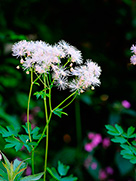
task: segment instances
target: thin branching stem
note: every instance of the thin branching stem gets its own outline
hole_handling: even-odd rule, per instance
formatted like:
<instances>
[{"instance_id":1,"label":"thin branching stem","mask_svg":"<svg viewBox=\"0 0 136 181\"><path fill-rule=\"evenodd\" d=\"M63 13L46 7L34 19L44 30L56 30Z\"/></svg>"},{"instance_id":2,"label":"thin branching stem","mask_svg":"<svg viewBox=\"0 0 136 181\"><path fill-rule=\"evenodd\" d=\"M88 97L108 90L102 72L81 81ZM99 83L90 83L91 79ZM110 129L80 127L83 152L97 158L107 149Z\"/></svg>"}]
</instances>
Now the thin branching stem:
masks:
<instances>
[{"instance_id":1,"label":"thin branching stem","mask_svg":"<svg viewBox=\"0 0 136 181\"><path fill-rule=\"evenodd\" d=\"M31 96L32 92L33 84L33 70L31 70L31 83L30 87L28 100L27 111L27 121L28 133L30 142L32 142L31 134L30 131L30 124L29 117L30 103ZM34 175L34 150L32 145L32 156L31 154L32 162L32 172Z\"/></svg>"}]
</instances>

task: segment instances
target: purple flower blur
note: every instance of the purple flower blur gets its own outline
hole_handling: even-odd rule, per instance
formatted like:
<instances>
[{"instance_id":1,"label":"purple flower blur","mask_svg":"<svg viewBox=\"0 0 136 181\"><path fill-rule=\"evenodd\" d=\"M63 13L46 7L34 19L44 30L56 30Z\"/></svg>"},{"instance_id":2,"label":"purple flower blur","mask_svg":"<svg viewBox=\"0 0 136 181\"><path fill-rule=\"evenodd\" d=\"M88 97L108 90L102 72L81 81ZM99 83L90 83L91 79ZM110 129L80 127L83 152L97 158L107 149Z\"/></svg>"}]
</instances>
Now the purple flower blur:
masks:
<instances>
[{"instance_id":1,"label":"purple flower blur","mask_svg":"<svg viewBox=\"0 0 136 181\"><path fill-rule=\"evenodd\" d=\"M128 109L131 107L130 101L129 103L127 100L123 100L122 102L122 106Z\"/></svg>"}]
</instances>

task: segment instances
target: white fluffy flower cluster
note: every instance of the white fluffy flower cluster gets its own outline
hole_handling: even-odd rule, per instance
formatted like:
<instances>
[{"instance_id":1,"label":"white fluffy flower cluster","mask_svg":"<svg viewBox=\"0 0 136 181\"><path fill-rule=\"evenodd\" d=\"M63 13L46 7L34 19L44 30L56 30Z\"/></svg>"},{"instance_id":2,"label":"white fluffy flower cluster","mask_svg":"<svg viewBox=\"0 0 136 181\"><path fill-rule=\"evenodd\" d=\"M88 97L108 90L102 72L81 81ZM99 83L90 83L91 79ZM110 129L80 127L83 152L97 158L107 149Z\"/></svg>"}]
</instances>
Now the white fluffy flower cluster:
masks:
<instances>
[{"instance_id":1,"label":"white fluffy flower cluster","mask_svg":"<svg viewBox=\"0 0 136 181\"><path fill-rule=\"evenodd\" d=\"M133 53L135 54L131 56L130 61L133 65L136 65L136 46L134 45L132 45L130 49L132 52Z\"/></svg>"},{"instance_id":2,"label":"white fluffy flower cluster","mask_svg":"<svg viewBox=\"0 0 136 181\"><path fill-rule=\"evenodd\" d=\"M70 88L72 92L78 90L78 92L82 92L89 87L92 87L100 85L100 82L99 77L101 73L101 68L95 63L90 60L87 60L85 64L81 65L83 62L82 56L80 51L63 40L52 46L42 41L28 41L24 40L17 43L15 43L12 48L13 53L13 57L14 56L20 57L20 62L22 65L23 69L27 71L27 72L32 70L36 73L41 74L46 74L51 73L52 75L53 82L59 87L57 88L63 89Z\"/></svg>"}]
</instances>

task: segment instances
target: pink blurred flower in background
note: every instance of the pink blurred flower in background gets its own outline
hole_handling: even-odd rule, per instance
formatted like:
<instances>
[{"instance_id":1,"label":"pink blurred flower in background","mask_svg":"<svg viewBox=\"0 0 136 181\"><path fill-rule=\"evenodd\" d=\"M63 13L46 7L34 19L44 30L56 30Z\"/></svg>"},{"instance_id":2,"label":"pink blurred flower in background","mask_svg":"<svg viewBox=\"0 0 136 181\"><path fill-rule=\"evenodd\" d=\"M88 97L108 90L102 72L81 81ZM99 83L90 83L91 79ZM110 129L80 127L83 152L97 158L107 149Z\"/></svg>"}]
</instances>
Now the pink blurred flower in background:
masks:
<instances>
[{"instance_id":1,"label":"pink blurred flower in background","mask_svg":"<svg viewBox=\"0 0 136 181\"><path fill-rule=\"evenodd\" d=\"M123 100L122 102L122 106L128 109L131 107L130 101L129 103L127 100Z\"/></svg>"},{"instance_id":2,"label":"pink blurred flower in background","mask_svg":"<svg viewBox=\"0 0 136 181\"><path fill-rule=\"evenodd\" d=\"M106 148L110 146L111 144L110 138L106 138L108 137L104 138L102 142L103 148Z\"/></svg>"},{"instance_id":3,"label":"pink blurred flower in background","mask_svg":"<svg viewBox=\"0 0 136 181\"><path fill-rule=\"evenodd\" d=\"M108 176L105 170L101 169L100 168L99 175L99 179L101 180L105 180L107 177Z\"/></svg>"},{"instance_id":4,"label":"pink blurred flower in background","mask_svg":"<svg viewBox=\"0 0 136 181\"><path fill-rule=\"evenodd\" d=\"M94 139L93 137L92 143L95 147L100 143L102 142L102 137L98 132L96 135L95 133Z\"/></svg>"},{"instance_id":5,"label":"pink blurred flower in background","mask_svg":"<svg viewBox=\"0 0 136 181\"><path fill-rule=\"evenodd\" d=\"M22 115L22 120L23 122L27 122L27 115L28 114L24 113ZM34 118L32 114L29 114L29 119L31 122Z\"/></svg>"},{"instance_id":6,"label":"pink blurred flower in background","mask_svg":"<svg viewBox=\"0 0 136 181\"><path fill-rule=\"evenodd\" d=\"M94 148L92 144L90 143L86 143L84 147L85 150L89 152L91 152L93 149Z\"/></svg>"},{"instance_id":7,"label":"pink blurred flower in background","mask_svg":"<svg viewBox=\"0 0 136 181\"><path fill-rule=\"evenodd\" d=\"M112 175L114 172L113 168L109 166L105 168L107 169L105 169L107 173L107 174Z\"/></svg>"},{"instance_id":8,"label":"pink blurred flower in background","mask_svg":"<svg viewBox=\"0 0 136 181\"><path fill-rule=\"evenodd\" d=\"M25 171L26 176L31 175L32 172L31 167L28 166L26 169L26 173Z\"/></svg>"},{"instance_id":9,"label":"pink blurred flower in background","mask_svg":"<svg viewBox=\"0 0 136 181\"><path fill-rule=\"evenodd\" d=\"M95 162L94 161L91 165L92 170L95 170L97 167L97 163Z\"/></svg>"},{"instance_id":10,"label":"pink blurred flower in background","mask_svg":"<svg viewBox=\"0 0 136 181\"><path fill-rule=\"evenodd\" d=\"M95 134L91 132L89 132L88 135L88 139L92 140L95 136Z\"/></svg>"},{"instance_id":11,"label":"pink blurred flower in background","mask_svg":"<svg viewBox=\"0 0 136 181\"><path fill-rule=\"evenodd\" d=\"M89 152L91 152L94 148L98 146L98 144L102 142L102 136L98 133L90 133L92 132L88 133L88 137L90 141L91 139L91 142L85 144L84 149Z\"/></svg>"}]
</instances>

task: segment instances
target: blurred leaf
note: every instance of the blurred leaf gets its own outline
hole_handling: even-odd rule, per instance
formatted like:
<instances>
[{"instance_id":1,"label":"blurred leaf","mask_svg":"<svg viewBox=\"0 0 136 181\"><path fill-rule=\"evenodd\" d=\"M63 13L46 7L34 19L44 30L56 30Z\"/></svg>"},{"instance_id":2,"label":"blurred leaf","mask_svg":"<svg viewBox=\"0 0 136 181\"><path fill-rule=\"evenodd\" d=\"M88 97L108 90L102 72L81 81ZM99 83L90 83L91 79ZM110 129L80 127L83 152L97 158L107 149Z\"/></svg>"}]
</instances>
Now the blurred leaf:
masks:
<instances>
[{"instance_id":1,"label":"blurred leaf","mask_svg":"<svg viewBox=\"0 0 136 181\"><path fill-rule=\"evenodd\" d=\"M136 146L136 141L134 139L131 143L135 146Z\"/></svg>"},{"instance_id":2,"label":"blurred leaf","mask_svg":"<svg viewBox=\"0 0 136 181\"><path fill-rule=\"evenodd\" d=\"M1 168L0 171L0 180L3 181L7 181L8 178L7 173L8 172L4 172ZM2 177L1 178L1 176L2 176Z\"/></svg>"},{"instance_id":3,"label":"blurred leaf","mask_svg":"<svg viewBox=\"0 0 136 181\"><path fill-rule=\"evenodd\" d=\"M10 77L0 76L0 84L1 84L6 87L16 87L18 83L18 80L16 78Z\"/></svg>"},{"instance_id":4,"label":"blurred leaf","mask_svg":"<svg viewBox=\"0 0 136 181\"><path fill-rule=\"evenodd\" d=\"M2 108L1 106L0 108L0 118L5 120L5 122L6 120L8 124L12 125L16 128L19 127L20 129L20 125L16 117L15 116L11 116L6 113L5 112Z\"/></svg>"},{"instance_id":5,"label":"blurred leaf","mask_svg":"<svg viewBox=\"0 0 136 181\"><path fill-rule=\"evenodd\" d=\"M111 141L117 143L122 143L120 144L127 142L127 140L126 139L122 137L117 137L116 135L116 137L111 139Z\"/></svg>"},{"instance_id":6,"label":"blurred leaf","mask_svg":"<svg viewBox=\"0 0 136 181\"><path fill-rule=\"evenodd\" d=\"M132 5L132 0L123 0L123 2L130 6Z\"/></svg>"},{"instance_id":7,"label":"blurred leaf","mask_svg":"<svg viewBox=\"0 0 136 181\"><path fill-rule=\"evenodd\" d=\"M90 105L92 104L92 101L91 96L86 93L85 93L80 96L80 100L82 100L85 104Z\"/></svg>"},{"instance_id":8,"label":"blurred leaf","mask_svg":"<svg viewBox=\"0 0 136 181\"><path fill-rule=\"evenodd\" d=\"M21 178L20 181L31 181L38 180L42 177L44 173L42 173L44 172L40 173L28 176Z\"/></svg>"},{"instance_id":9,"label":"blurred leaf","mask_svg":"<svg viewBox=\"0 0 136 181\"><path fill-rule=\"evenodd\" d=\"M132 126L128 128L127 131L127 137L130 138L134 132L135 130L136 129Z\"/></svg>"},{"instance_id":10,"label":"blurred leaf","mask_svg":"<svg viewBox=\"0 0 136 181\"><path fill-rule=\"evenodd\" d=\"M123 158L131 160L129 159L133 158L134 155L133 154L131 150L121 150L121 152L120 152L123 157Z\"/></svg>"},{"instance_id":11,"label":"blurred leaf","mask_svg":"<svg viewBox=\"0 0 136 181\"><path fill-rule=\"evenodd\" d=\"M136 111L135 111L131 109L124 109L123 108L122 113L127 114L131 116L132 116L136 117Z\"/></svg>"},{"instance_id":12,"label":"blurred leaf","mask_svg":"<svg viewBox=\"0 0 136 181\"><path fill-rule=\"evenodd\" d=\"M77 181L79 179L77 177L73 177L73 175L69 175L71 176L65 177L60 179L60 181Z\"/></svg>"},{"instance_id":13,"label":"blurred leaf","mask_svg":"<svg viewBox=\"0 0 136 181\"><path fill-rule=\"evenodd\" d=\"M107 133L111 135L116 136L120 135L120 134L117 130L116 128L111 125L105 125L106 129L108 129Z\"/></svg>"},{"instance_id":14,"label":"blurred leaf","mask_svg":"<svg viewBox=\"0 0 136 181\"><path fill-rule=\"evenodd\" d=\"M131 171L134 167L134 165L127 160L123 158L122 157L119 153L120 152L116 152L115 159L116 163L121 174L122 175L124 176L125 175Z\"/></svg>"},{"instance_id":15,"label":"blurred leaf","mask_svg":"<svg viewBox=\"0 0 136 181\"><path fill-rule=\"evenodd\" d=\"M61 176L65 176L67 173L70 167L66 165L65 165L59 161L58 162L58 171Z\"/></svg>"},{"instance_id":16,"label":"blurred leaf","mask_svg":"<svg viewBox=\"0 0 136 181\"><path fill-rule=\"evenodd\" d=\"M121 119L121 115L117 112L111 112L109 118L109 124L113 125L117 123L119 123L120 119Z\"/></svg>"},{"instance_id":17,"label":"blurred leaf","mask_svg":"<svg viewBox=\"0 0 136 181\"><path fill-rule=\"evenodd\" d=\"M57 153L55 154L54 159L54 163L58 162L58 160L61 160L62 163L69 164L73 164L74 160L75 162L76 154L76 148L68 147L66 147L64 148Z\"/></svg>"},{"instance_id":18,"label":"blurred leaf","mask_svg":"<svg viewBox=\"0 0 136 181\"><path fill-rule=\"evenodd\" d=\"M57 180L60 180L61 178L58 174L55 168L51 168L51 169L47 167L47 171L49 172L51 176Z\"/></svg>"},{"instance_id":19,"label":"blurred leaf","mask_svg":"<svg viewBox=\"0 0 136 181\"><path fill-rule=\"evenodd\" d=\"M134 157L130 159L130 161L132 164L136 164L136 156L132 156Z\"/></svg>"},{"instance_id":20,"label":"blurred leaf","mask_svg":"<svg viewBox=\"0 0 136 181\"><path fill-rule=\"evenodd\" d=\"M18 102L21 107L26 109L28 104L28 95L24 93L19 92L17 95L17 100ZM35 106L35 102L31 99L30 104L30 109Z\"/></svg>"},{"instance_id":21,"label":"blurred leaf","mask_svg":"<svg viewBox=\"0 0 136 181\"><path fill-rule=\"evenodd\" d=\"M123 132L123 131L122 127L117 124L115 124L115 127L120 134L124 133Z\"/></svg>"}]
</instances>

